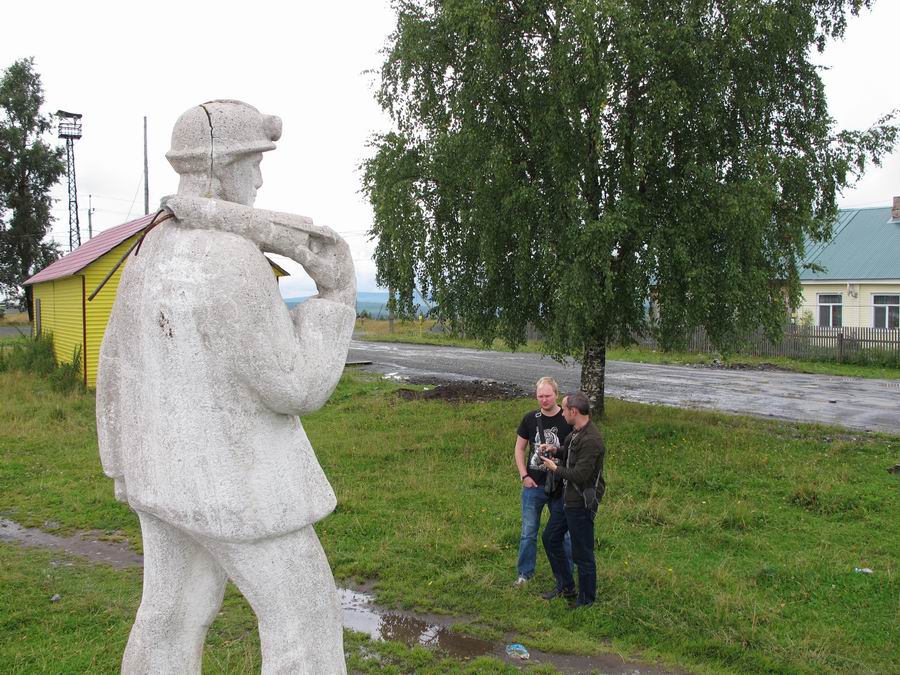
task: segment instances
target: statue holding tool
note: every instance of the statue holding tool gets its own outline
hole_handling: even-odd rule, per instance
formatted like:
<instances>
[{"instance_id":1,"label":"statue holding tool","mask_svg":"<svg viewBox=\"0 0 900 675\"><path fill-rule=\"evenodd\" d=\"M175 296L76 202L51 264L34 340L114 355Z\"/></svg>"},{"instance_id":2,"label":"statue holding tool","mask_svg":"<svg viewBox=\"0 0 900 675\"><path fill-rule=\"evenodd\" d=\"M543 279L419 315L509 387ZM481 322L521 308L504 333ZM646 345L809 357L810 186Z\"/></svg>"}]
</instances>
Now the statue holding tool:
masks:
<instances>
[{"instance_id":1,"label":"statue holding tool","mask_svg":"<svg viewBox=\"0 0 900 675\"><path fill-rule=\"evenodd\" d=\"M258 616L264 672L344 673L341 610L330 569L312 525L332 511L337 501L297 417L322 407L341 375L355 319L355 277L349 247L335 232L304 217L253 208L263 152L274 149L281 132L281 120L238 101L217 100L190 109L176 121L168 159L181 178L177 195L164 199L164 211L174 216L145 233L144 240L125 266L101 351L97 389L98 436L104 472L115 480L116 498L128 502L140 517L145 555L143 596L122 662L122 672L200 672L202 649L208 627L218 612L228 577L246 597ZM318 295L288 311L263 251L285 255L299 262L318 285Z\"/></svg>"}]
</instances>

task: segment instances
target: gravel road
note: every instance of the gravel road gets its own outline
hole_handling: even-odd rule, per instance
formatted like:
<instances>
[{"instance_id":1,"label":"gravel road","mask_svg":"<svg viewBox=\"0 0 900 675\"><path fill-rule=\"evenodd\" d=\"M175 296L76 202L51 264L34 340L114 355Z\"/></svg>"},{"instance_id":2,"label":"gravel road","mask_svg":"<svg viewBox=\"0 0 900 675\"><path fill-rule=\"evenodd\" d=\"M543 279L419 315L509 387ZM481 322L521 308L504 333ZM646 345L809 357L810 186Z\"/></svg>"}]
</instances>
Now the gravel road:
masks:
<instances>
[{"instance_id":1,"label":"gravel road","mask_svg":"<svg viewBox=\"0 0 900 675\"><path fill-rule=\"evenodd\" d=\"M842 426L854 429L900 434L900 380L881 380L804 374L776 371L724 370L700 367L647 364L611 361L607 365L606 395L623 400L704 409ZM536 354L495 352L449 347L388 343L353 341L347 359L373 361L367 368L375 372L400 376L443 379L492 379L530 388L541 375L553 375L564 391L577 388L580 380L580 366L574 362L564 365Z\"/></svg>"}]
</instances>

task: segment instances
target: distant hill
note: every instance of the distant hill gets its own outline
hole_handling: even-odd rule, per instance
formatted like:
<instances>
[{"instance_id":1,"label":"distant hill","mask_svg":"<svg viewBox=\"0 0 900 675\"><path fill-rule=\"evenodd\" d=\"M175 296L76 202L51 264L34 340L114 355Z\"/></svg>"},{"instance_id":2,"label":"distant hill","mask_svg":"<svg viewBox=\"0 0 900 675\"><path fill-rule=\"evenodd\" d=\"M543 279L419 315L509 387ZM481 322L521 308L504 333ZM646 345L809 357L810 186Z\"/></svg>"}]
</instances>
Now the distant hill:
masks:
<instances>
[{"instance_id":1,"label":"distant hill","mask_svg":"<svg viewBox=\"0 0 900 675\"><path fill-rule=\"evenodd\" d=\"M359 292L357 295L356 312L359 314L365 311L373 318L379 319L388 319L387 303L388 297L387 292L376 291L378 292ZM297 296L283 299L290 309L311 296ZM425 314L428 310L428 306L417 293L416 298L416 305L420 313Z\"/></svg>"}]
</instances>

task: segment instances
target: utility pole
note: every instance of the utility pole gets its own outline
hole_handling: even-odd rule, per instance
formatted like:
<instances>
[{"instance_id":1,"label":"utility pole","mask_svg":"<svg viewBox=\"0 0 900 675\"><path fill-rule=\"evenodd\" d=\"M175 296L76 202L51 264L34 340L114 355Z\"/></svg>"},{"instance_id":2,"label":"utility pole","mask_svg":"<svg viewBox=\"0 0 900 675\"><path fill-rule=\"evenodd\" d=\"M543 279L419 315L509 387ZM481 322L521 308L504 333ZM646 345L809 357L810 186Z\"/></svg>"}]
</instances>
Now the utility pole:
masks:
<instances>
[{"instance_id":1,"label":"utility pole","mask_svg":"<svg viewBox=\"0 0 900 675\"><path fill-rule=\"evenodd\" d=\"M88 220L89 240L92 239L92 213L95 211L92 207L92 196L93 195L89 194L89 207L87 211Z\"/></svg>"},{"instance_id":2,"label":"utility pole","mask_svg":"<svg viewBox=\"0 0 900 675\"><path fill-rule=\"evenodd\" d=\"M148 165L148 153L147 130L147 117L143 116L144 142L144 197L145 215L149 214L149 188Z\"/></svg>"},{"instance_id":3,"label":"utility pole","mask_svg":"<svg viewBox=\"0 0 900 675\"><path fill-rule=\"evenodd\" d=\"M81 245L77 199L77 192L74 157L74 141L81 138L82 132L81 114L67 112L63 110L58 110L57 115L60 119L58 130L58 137L66 140L69 210L69 248L70 252Z\"/></svg>"}]
</instances>

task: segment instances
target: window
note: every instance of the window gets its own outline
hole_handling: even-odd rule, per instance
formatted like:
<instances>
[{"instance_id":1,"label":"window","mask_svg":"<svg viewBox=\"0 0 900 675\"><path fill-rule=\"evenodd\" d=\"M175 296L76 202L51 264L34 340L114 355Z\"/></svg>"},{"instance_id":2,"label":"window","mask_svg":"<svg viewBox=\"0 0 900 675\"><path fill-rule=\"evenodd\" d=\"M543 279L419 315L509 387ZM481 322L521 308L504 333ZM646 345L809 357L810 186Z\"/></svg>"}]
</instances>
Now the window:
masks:
<instances>
[{"instance_id":1,"label":"window","mask_svg":"<svg viewBox=\"0 0 900 675\"><path fill-rule=\"evenodd\" d=\"M875 328L896 329L900 328L900 295L873 295L874 317L873 324Z\"/></svg>"},{"instance_id":2,"label":"window","mask_svg":"<svg viewBox=\"0 0 900 675\"><path fill-rule=\"evenodd\" d=\"M842 296L839 294L819 294L818 297L819 326L826 327L842 327Z\"/></svg>"}]
</instances>

